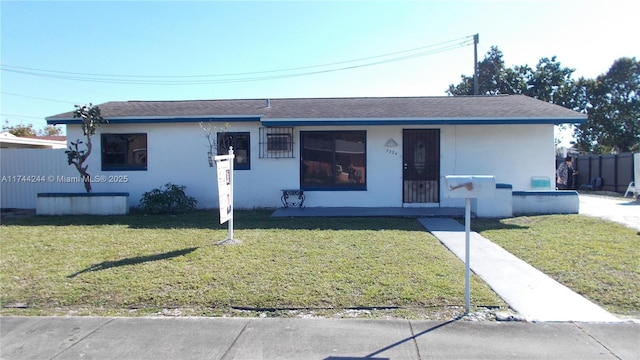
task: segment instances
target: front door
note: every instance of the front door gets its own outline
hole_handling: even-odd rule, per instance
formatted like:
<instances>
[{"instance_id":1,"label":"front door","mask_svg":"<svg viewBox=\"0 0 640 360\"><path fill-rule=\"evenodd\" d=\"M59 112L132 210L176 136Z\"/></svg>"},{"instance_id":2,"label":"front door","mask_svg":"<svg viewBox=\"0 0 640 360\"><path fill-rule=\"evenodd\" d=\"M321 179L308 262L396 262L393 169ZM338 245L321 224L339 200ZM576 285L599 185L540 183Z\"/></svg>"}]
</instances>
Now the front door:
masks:
<instances>
[{"instance_id":1,"label":"front door","mask_svg":"<svg viewBox=\"0 0 640 360\"><path fill-rule=\"evenodd\" d=\"M437 129L403 129L403 203L439 203L440 154L439 149L440 131Z\"/></svg>"}]
</instances>

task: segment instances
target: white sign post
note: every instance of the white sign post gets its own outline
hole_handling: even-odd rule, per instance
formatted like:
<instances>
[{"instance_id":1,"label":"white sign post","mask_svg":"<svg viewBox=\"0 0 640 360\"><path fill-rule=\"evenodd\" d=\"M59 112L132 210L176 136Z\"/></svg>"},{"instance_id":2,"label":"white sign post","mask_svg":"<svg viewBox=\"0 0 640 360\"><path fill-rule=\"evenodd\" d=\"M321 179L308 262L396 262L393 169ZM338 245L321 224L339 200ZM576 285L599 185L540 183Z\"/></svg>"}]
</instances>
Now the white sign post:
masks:
<instances>
[{"instance_id":1,"label":"white sign post","mask_svg":"<svg viewBox=\"0 0 640 360\"><path fill-rule=\"evenodd\" d=\"M470 226L471 204L471 198L490 197L495 197L495 176L463 175L450 175L445 177L447 182L447 193L449 198L465 198L465 310L467 314L470 312Z\"/></svg>"},{"instance_id":2,"label":"white sign post","mask_svg":"<svg viewBox=\"0 0 640 360\"><path fill-rule=\"evenodd\" d=\"M233 165L235 156L232 147L230 147L228 155L219 155L214 158L216 163L219 201L220 225L228 221L228 235L227 239L221 241L216 244L236 244L240 242L234 239L233 228L233 173L234 167Z\"/></svg>"}]
</instances>

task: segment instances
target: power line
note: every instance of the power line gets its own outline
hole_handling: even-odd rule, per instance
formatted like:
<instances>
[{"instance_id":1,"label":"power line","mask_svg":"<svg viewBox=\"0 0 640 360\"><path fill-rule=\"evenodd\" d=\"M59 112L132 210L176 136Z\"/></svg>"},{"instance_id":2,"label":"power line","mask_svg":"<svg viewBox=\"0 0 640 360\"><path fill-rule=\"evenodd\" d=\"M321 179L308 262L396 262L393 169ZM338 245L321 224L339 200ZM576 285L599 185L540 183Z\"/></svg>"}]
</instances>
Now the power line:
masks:
<instances>
[{"instance_id":1,"label":"power line","mask_svg":"<svg viewBox=\"0 0 640 360\"><path fill-rule=\"evenodd\" d=\"M6 65L1 65L0 70L10 72L33 76L65 80L102 83L137 85L194 85L217 84L271 80L304 76L355 69L405 60L440 53L473 44L473 35L462 38L425 46L379 55L325 64L289 68L283 69L238 73L180 76L156 76L80 73L40 69ZM334 66L353 63L364 62L364 63L338 67ZM332 68L310 71L299 71L319 68L330 67Z\"/></svg>"},{"instance_id":2,"label":"power line","mask_svg":"<svg viewBox=\"0 0 640 360\"><path fill-rule=\"evenodd\" d=\"M98 77L76 76L47 74L30 71L13 70L4 68L0 70L11 72L41 77L65 80L79 81L99 83L125 84L132 85L193 85L218 84L270 80L295 77L348 70L377 65L409 59L422 56L430 55L446 51L452 50L462 45L456 45L452 47L447 47L425 52L384 60L337 68L288 74L247 77L241 77L222 79L179 80L162 80L126 79L117 79Z\"/></svg>"},{"instance_id":3,"label":"power line","mask_svg":"<svg viewBox=\"0 0 640 360\"><path fill-rule=\"evenodd\" d=\"M0 113L0 116L7 117L19 118L32 119L36 119L43 120L46 118L42 117L39 117L23 115L12 114Z\"/></svg>"},{"instance_id":4,"label":"power line","mask_svg":"<svg viewBox=\"0 0 640 360\"><path fill-rule=\"evenodd\" d=\"M250 75L291 71L330 66L385 57L422 50L430 48L443 46L448 44L450 46L453 42L455 46L460 44L467 45L471 36L461 38L400 51L361 58L324 64L272 70L221 74L195 75L132 75L110 74L86 73L50 70L25 67L7 65L3 65L7 71L14 70L32 71L40 73L45 73L80 76L88 76L105 77L142 79L147 78L192 78L223 77L245 75Z\"/></svg>"},{"instance_id":5,"label":"power line","mask_svg":"<svg viewBox=\"0 0 640 360\"><path fill-rule=\"evenodd\" d=\"M26 98L39 100L46 101L62 103L69 104L77 104L77 102L72 102L68 101L60 100L45 98L30 96L18 94L7 92L2 91L1 93L7 95Z\"/></svg>"}]
</instances>

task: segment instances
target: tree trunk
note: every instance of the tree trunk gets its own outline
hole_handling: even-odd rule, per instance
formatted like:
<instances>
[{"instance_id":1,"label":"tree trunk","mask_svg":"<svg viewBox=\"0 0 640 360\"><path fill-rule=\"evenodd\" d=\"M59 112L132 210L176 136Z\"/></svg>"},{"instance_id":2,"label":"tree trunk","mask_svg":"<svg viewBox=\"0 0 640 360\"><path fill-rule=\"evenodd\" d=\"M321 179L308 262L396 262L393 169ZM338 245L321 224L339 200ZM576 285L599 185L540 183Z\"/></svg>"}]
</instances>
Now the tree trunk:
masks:
<instances>
[{"instance_id":1,"label":"tree trunk","mask_svg":"<svg viewBox=\"0 0 640 360\"><path fill-rule=\"evenodd\" d=\"M86 171L86 167L84 168L82 167L82 163L77 163L73 162L80 175L83 181L84 186L87 193L89 193L92 191L91 184L91 178L90 174Z\"/></svg>"},{"instance_id":2,"label":"tree trunk","mask_svg":"<svg viewBox=\"0 0 640 360\"><path fill-rule=\"evenodd\" d=\"M89 166L82 167L82 165L91 153L92 149L91 137L88 133L86 136L86 140L87 151L82 158L80 164L78 164L78 171L81 173L85 189L87 193L91 193L92 190L91 185L91 176L86 170Z\"/></svg>"},{"instance_id":3,"label":"tree trunk","mask_svg":"<svg viewBox=\"0 0 640 360\"><path fill-rule=\"evenodd\" d=\"M92 190L91 185L91 176L87 172L83 172L82 175L84 186L87 193L91 193Z\"/></svg>"}]
</instances>

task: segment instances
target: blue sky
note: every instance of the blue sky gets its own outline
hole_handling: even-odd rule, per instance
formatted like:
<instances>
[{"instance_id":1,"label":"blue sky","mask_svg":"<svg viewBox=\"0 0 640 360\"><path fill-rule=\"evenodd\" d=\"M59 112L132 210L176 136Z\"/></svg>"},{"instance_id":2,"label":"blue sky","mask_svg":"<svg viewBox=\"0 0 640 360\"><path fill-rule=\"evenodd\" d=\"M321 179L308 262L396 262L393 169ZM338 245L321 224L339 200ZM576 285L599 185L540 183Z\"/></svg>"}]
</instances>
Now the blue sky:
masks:
<instances>
[{"instance_id":1,"label":"blue sky","mask_svg":"<svg viewBox=\"0 0 640 360\"><path fill-rule=\"evenodd\" d=\"M479 34L478 57L480 61L493 44L503 51L506 64L535 66L540 58L556 56L563 65L575 69L574 78L582 76L593 78L607 71L615 59L625 56L640 58L640 43L637 38L638 2L618 0L452 1L344 1L332 2L310 1L248 2L196 1L192 2L146 1L139 2L119 1L100 2L90 1L4 1L0 2L1 24L1 121L9 120L11 125L32 123L37 129L45 126L44 117L72 110L74 104L92 103L97 104L109 101L304 97L394 96L442 96L450 84L457 84L462 74L470 75L473 71L472 34Z\"/></svg>"}]
</instances>

